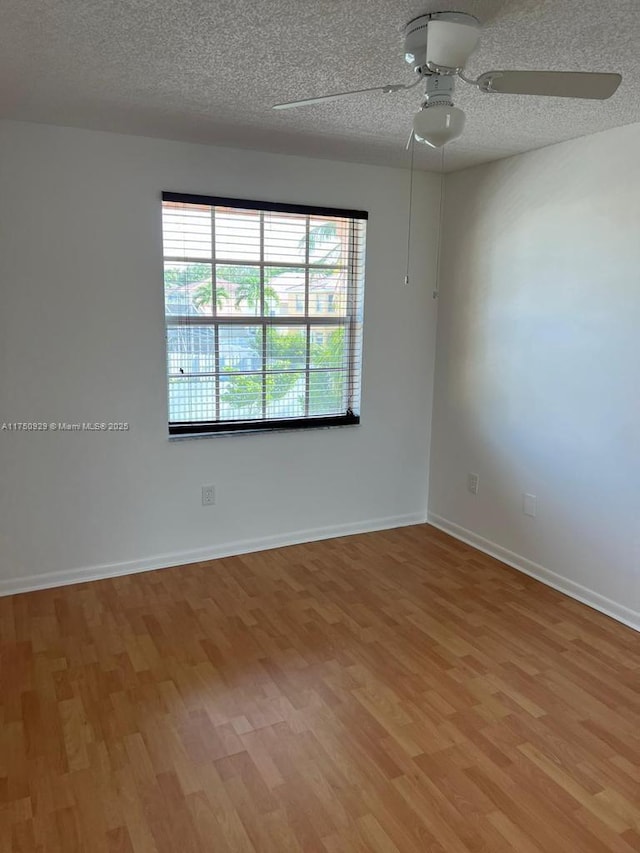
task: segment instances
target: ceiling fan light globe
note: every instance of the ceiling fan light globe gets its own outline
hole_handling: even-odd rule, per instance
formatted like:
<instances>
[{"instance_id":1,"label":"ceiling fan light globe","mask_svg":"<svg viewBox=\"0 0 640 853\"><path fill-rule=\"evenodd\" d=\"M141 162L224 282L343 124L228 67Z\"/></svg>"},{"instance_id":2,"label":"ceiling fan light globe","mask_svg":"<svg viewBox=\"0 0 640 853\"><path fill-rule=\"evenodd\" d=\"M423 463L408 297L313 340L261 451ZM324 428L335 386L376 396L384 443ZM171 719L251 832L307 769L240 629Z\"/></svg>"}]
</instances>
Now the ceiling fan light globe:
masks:
<instances>
[{"instance_id":1,"label":"ceiling fan light globe","mask_svg":"<svg viewBox=\"0 0 640 853\"><path fill-rule=\"evenodd\" d=\"M439 148L458 137L463 133L465 122L465 113L457 107L437 104L423 109L415 115L413 128L416 141L422 142L434 148Z\"/></svg>"}]
</instances>

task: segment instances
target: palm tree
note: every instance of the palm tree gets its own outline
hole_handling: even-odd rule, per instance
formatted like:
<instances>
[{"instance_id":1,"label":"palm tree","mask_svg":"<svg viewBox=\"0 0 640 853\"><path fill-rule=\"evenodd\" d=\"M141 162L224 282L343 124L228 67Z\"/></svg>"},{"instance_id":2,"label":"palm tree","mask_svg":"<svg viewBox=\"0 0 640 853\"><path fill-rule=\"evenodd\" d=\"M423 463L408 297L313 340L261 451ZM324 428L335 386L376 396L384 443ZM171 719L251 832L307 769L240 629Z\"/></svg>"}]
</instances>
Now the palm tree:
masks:
<instances>
[{"instance_id":1,"label":"palm tree","mask_svg":"<svg viewBox=\"0 0 640 853\"><path fill-rule=\"evenodd\" d=\"M235 307L240 308L244 302L251 309L255 309L260 303L260 275L258 270L250 266L230 265L218 268L217 273L218 278L235 285ZM195 294L194 302L198 307L212 303L212 282L209 278L201 284ZM265 306L268 313L279 304L279 296L273 288L265 283ZM229 298L229 290L223 286L216 285L216 306L219 313L223 310L225 303ZM265 269L265 280L268 274ZM268 277L273 278L273 272Z\"/></svg>"},{"instance_id":2,"label":"palm tree","mask_svg":"<svg viewBox=\"0 0 640 853\"><path fill-rule=\"evenodd\" d=\"M309 228L309 252L310 256L320 252L325 252L319 257L314 259L315 263L330 265L338 262L342 251L342 239L338 232L338 223L335 221L327 221ZM301 248L304 248L305 237L301 242Z\"/></svg>"},{"instance_id":3,"label":"palm tree","mask_svg":"<svg viewBox=\"0 0 640 853\"><path fill-rule=\"evenodd\" d=\"M168 300L173 295L189 314L193 305L198 308L211 304L212 298L211 265L202 263L194 263L178 268L166 268L164 274L165 286ZM216 290L216 300L219 311L228 296L226 289L222 287ZM192 296L190 292L193 286L197 286Z\"/></svg>"},{"instance_id":4,"label":"palm tree","mask_svg":"<svg viewBox=\"0 0 640 853\"><path fill-rule=\"evenodd\" d=\"M210 279L201 283L194 294L193 302L198 308L211 304L212 300L212 281ZM229 297L228 291L223 287L216 286L216 307L217 311L221 311L226 301Z\"/></svg>"},{"instance_id":5,"label":"palm tree","mask_svg":"<svg viewBox=\"0 0 640 853\"><path fill-rule=\"evenodd\" d=\"M253 309L260 305L261 295L261 278L259 268L254 266L232 265L218 267L217 276L221 279L235 285L235 307L240 308L244 302L248 308ZM285 270L267 266L264 270L264 291L265 313L273 313L279 302L279 298L275 289L269 285L270 281Z\"/></svg>"},{"instance_id":6,"label":"palm tree","mask_svg":"<svg viewBox=\"0 0 640 853\"><path fill-rule=\"evenodd\" d=\"M260 305L261 291L260 280L258 275L257 279L246 279L240 283L236 289L235 307L240 308L245 301L248 308L253 309ZM265 284L264 289L265 314L272 314L279 303L279 298L277 293L274 288L269 285Z\"/></svg>"}]
</instances>

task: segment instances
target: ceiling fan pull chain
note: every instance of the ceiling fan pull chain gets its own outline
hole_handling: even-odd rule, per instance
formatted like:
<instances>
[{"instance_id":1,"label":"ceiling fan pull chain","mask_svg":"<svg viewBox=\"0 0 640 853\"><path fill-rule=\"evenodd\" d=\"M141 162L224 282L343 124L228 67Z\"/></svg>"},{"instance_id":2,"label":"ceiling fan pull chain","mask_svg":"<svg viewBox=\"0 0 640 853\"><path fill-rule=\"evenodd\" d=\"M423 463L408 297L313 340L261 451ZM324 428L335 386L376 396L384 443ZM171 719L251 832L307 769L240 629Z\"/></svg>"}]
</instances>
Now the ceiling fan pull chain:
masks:
<instances>
[{"instance_id":1,"label":"ceiling fan pull chain","mask_svg":"<svg viewBox=\"0 0 640 853\"><path fill-rule=\"evenodd\" d=\"M411 240L412 218L413 181L414 173L414 159L415 137L412 131L410 139L410 150L411 154L410 163L409 193L408 214L407 254L406 261L406 272L404 282L407 287L410 282L410 260Z\"/></svg>"},{"instance_id":2,"label":"ceiling fan pull chain","mask_svg":"<svg viewBox=\"0 0 640 853\"><path fill-rule=\"evenodd\" d=\"M440 272L441 256L441 245L444 221L444 200L445 178L445 147L441 147L441 163L440 186L439 213L438 230L436 256L436 273L435 288L432 294L432 299L438 299L439 295Z\"/></svg>"}]
</instances>

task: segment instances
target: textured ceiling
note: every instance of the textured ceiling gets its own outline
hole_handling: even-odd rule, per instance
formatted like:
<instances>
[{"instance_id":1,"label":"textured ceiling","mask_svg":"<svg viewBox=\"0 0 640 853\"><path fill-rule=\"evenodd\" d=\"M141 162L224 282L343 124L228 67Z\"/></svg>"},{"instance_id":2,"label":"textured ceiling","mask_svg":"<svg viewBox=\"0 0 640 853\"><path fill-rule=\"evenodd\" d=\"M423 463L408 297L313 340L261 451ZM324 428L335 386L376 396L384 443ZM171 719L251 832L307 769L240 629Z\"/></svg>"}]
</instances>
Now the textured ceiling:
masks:
<instances>
[{"instance_id":1,"label":"textured ceiling","mask_svg":"<svg viewBox=\"0 0 640 853\"><path fill-rule=\"evenodd\" d=\"M396 95L371 94L281 113L270 110L271 103L391 82L412 82L412 72L404 62L401 32L405 23L423 12L453 9L474 13L484 23L481 45L467 66L470 76L494 68L618 71L624 75L621 87L611 100L603 102L483 94L459 82L455 102L468 113L464 137L446 147L446 170L455 169L640 120L640 4L635 0L310 0L33 0L3 0L0 33L0 117L391 165L407 164L408 156L404 149L413 114L421 102L421 87ZM416 162L420 168L439 169L441 154L417 145Z\"/></svg>"}]
</instances>

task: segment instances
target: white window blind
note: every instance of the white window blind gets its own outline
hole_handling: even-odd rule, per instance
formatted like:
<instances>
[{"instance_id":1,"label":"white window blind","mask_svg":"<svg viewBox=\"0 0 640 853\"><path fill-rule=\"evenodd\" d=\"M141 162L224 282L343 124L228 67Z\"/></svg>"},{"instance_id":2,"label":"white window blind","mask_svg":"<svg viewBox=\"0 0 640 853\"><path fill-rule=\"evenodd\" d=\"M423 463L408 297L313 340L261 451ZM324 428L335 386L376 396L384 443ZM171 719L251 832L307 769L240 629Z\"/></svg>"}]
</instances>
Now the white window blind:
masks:
<instances>
[{"instance_id":1,"label":"white window blind","mask_svg":"<svg viewBox=\"0 0 640 853\"><path fill-rule=\"evenodd\" d=\"M162 197L166 333L170 434L187 434L359 424L366 212L190 195L164 192Z\"/></svg>"}]
</instances>

